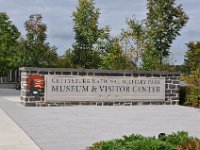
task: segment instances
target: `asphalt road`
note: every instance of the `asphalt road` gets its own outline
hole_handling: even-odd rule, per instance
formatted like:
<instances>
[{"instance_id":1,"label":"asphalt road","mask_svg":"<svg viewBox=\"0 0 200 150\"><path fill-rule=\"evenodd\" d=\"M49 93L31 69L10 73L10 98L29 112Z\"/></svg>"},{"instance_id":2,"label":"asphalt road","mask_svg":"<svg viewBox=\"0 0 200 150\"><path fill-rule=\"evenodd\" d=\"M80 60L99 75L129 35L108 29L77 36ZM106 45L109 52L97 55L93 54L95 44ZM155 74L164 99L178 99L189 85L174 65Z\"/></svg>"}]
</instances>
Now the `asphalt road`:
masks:
<instances>
[{"instance_id":1,"label":"asphalt road","mask_svg":"<svg viewBox=\"0 0 200 150\"><path fill-rule=\"evenodd\" d=\"M200 110L192 108L179 106L107 106L95 106L49 107L24 107L19 101L19 91L13 90L6 90L0 89L0 106L16 124L20 127L44 150L84 150L93 143L100 140L108 140L120 137L124 135L129 135L133 133L148 136L157 136L160 132L169 133L183 130L189 132L190 135L200 138Z\"/></svg>"}]
</instances>

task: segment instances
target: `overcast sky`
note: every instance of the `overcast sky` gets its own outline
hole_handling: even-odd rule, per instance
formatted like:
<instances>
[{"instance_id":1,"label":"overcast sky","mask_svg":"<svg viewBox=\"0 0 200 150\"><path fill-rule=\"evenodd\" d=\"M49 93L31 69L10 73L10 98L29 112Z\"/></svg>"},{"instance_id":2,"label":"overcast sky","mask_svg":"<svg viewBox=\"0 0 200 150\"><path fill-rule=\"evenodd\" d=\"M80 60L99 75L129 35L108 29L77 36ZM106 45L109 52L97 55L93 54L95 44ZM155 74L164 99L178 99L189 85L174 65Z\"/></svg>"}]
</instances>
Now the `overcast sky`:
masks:
<instances>
[{"instance_id":1,"label":"overcast sky","mask_svg":"<svg viewBox=\"0 0 200 150\"><path fill-rule=\"evenodd\" d=\"M47 40L52 46L55 45L58 49L58 54L60 55L64 54L65 50L71 47L71 46L74 41L74 37L72 17L72 12L76 10L77 0L0 0L0 11L6 13L24 36L26 33L24 27L24 22L28 19L31 14L38 13L42 14L43 18L43 22L48 26L47 33L48 38ZM96 0L96 7L100 8L101 12L99 23L101 27L108 25L111 27L111 35L115 36L119 35L122 29L128 28L125 22L126 18L130 18L131 16L135 16L139 20L143 20L146 16L146 0ZM187 48L185 44L191 41L195 41L200 40L200 0L176 0L176 4L182 4L185 12L187 13L190 19L184 28L182 29L181 34L174 42L171 51L173 56L176 61L175 64L179 64L183 63L184 59L184 55Z\"/></svg>"}]
</instances>

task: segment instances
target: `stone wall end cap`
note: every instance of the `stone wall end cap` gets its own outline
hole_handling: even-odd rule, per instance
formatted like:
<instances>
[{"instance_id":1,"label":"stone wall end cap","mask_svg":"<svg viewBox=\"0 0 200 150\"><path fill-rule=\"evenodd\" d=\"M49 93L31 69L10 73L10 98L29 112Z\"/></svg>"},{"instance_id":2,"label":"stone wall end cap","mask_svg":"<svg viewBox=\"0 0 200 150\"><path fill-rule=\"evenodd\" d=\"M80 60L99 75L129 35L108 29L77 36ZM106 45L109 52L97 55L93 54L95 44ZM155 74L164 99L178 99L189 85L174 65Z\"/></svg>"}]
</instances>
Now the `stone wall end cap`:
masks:
<instances>
[{"instance_id":1,"label":"stone wall end cap","mask_svg":"<svg viewBox=\"0 0 200 150\"><path fill-rule=\"evenodd\" d=\"M18 70L23 71L72 71L85 72L83 71L87 72L104 73L130 73L147 74L161 74L161 75L165 74L174 75L174 74L178 75L182 74L179 72L175 72L159 71L152 71L136 70L111 70L95 69L91 69L77 68L79 69L71 68L46 68L30 67L22 67Z\"/></svg>"}]
</instances>

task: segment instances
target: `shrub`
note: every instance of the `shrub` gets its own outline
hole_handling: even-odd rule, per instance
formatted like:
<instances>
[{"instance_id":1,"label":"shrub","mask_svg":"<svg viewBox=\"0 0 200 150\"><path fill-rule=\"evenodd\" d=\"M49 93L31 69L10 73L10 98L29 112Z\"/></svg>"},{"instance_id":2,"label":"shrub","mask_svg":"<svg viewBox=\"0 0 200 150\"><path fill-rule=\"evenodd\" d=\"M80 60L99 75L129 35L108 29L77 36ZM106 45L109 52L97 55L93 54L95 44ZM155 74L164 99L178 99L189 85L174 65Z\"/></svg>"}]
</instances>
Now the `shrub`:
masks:
<instances>
[{"instance_id":1,"label":"shrub","mask_svg":"<svg viewBox=\"0 0 200 150\"><path fill-rule=\"evenodd\" d=\"M188 87L187 90L188 92L187 93L185 105L196 107L198 107L199 109L200 105L200 89L198 88L192 87Z\"/></svg>"},{"instance_id":2,"label":"shrub","mask_svg":"<svg viewBox=\"0 0 200 150\"><path fill-rule=\"evenodd\" d=\"M189 140L181 145L178 146L177 150L200 150L200 140L196 139L193 139Z\"/></svg>"},{"instance_id":3,"label":"shrub","mask_svg":"<svg viewBox=\"0 0 200 150\"><path fill-rule=\"evenodd\" d=\"M177 150L194 150L192 149L183 149L186 148L199 148L198 146L200 145L199 140L192 137L189 137L187 132L182 131L182 132L173 133L169 135L166 136L162 136L158 138L154 137L146 137L139 135L131 134L133 135L128 136L124 136L120 139L117 139L109 141L98 142L92 145L89 149L90 150ZM193 149L196 150L200 150L198 149Z\"/></svg>"},{"instance_id":4,"label":"shrub","mask_svg":"<svg viewBox=\"0 0 200 150\"><path fill-rule=\"evenodd\" d=\"M172 145L176 146L181 144L184 143L192 138L193 137L189 137L188 133L183 131L180 132L174 133L173 133L166 136L160 138L160 140L167 142L165 143L170 143Z\"/></svg>"},{"instance_id":5,"label":"shrub","mask_svg":"<svg viewBox=\"0 0 200 150\"><path fill-rule=\"evenodd\" d=\"M101 142L97 142L91 146L89 150L102 150L102 146L106 143L102 141Z\"/></svg>"},{"instance_id":6,"label":"shrub","mask_svg":"<svg viewBox=\"0 0 200 150\"><path fill-rule=\"evenodd\" d=\"M200 66L194 71L192 71L190 75L186 76L182 76L183 80L187 83L188 86L186 90L187 90L186 101L186 103L184 104L195 107L199 107L200 105Z\"/></svg>"}]
</instances>

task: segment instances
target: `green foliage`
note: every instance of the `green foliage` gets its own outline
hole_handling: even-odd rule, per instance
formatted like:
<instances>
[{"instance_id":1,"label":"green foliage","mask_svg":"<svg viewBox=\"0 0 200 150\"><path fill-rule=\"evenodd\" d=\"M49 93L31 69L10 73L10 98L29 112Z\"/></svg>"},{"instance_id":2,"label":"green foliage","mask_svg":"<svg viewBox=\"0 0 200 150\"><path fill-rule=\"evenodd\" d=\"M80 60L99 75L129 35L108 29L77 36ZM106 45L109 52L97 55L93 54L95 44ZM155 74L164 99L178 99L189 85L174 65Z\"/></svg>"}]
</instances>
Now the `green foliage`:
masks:
<instances>
[{"instance_id":1,"label":"green foliage","mask_svg":"<svg viewBox=\"0 0 200 150\"><path fill-rule=\"evenodd\" d=\"M185 55L184 66L183 64L184 69L185 70L183 70L185 74L189 74L192 72L190 71L195 71L197 67L198 68L200 65L200 41L196 42L191 42L187 44L188 50Z\"/></svg>"},{"instance_id":2,"label":"green foliage","mask_svg":"<svg viewBox=\"0 0 200 150\"><path fill-rule=\"evenodd\" d=\"M187 93L185 105L196 107L198 107L199 109L200 105L200 89L192 87L187 87Z\"/></svg>"},{"instance_id":3,"label":"green foliage","mask_svg":"<svg viewBox=\"0 0 200 150\"><path fill-rule=\"evenodd\" d=\"M14 58L16 54L16 50L15 48L17 44L17 39L19 38L20 34L20 33L16 27L10 20L6 13L2 12L0 12L0 74L4 74L8 69L11 69L16 67L15 59Z\"/></svg>"},{"instance_id":4,"label":"green foliage","mask_svg":"<svg viewBox=\"0 0 200 150\"><path fill-rule=\"evenodd\" d=\"M147 26L148 30L147 31L148 43L151 47L151 48L157 52L155 55L159 57L160 61L162 61L162 57L165 57L170 55L169 50L173 41L180 34L179 32L186 23L188 19L187 15L186 15L181 6L182 5L175 6L175 0L167 0L169 1L163 0L148 0L147 5L148 10L147 17Z\"/></svg>"},{"instance_id":5,"label":"green foliage","mask_svg":"<svg viewBox=\"0 0 200 150\"><path fill-rule=\"evenodd\" d=\"M107 28L100 28L98 27L98 23L99 15L100 13L98 8L95 8L95 5L94 0L79 0L78 3L77 9L73 14L74 27L75 37L75 43L73 44L74 54L72 59L73 63L76 67L87 68L98 68L98 67L100 63L100 54L95 48L100 40L105 38L109 33L109 29Z\"/></svg>"},{"instance_id":6,"label":"green foliage","mask_svg":"<svg viewBox=\"0 0 200 150\"><path fill-rule=\"evenodd\" d=\"M56 67L58 59L57 48L58 47L52 46L51 47L49 43L45 43L44 46L44 50L43 57L44 55L43 60L44 58L43 66L48 67Z\"/></svg>"},{"instance_id":7,"label":"green foliage","mask_svg":"<svg viewBox=\"0 0 200 150\"><path fill-rule=\"evenodd\" d=\"M73 68L73 65L72 58L74 54L71 49L70 49L66 51L64 55L58 58L57 67L62 68Z\"/></svg>"},{"instance_id":8,"label":"green foliage","mask_svg":"<svg viewBox=\"0 0 200 150\"><path fill-rule=\"evenodd\" d=\"M54 67L56 63L57 59L57 49L55 46L53 47L50 46L48 42L47 44L45 41L47 37L46 32L47 28L45 24L43 23L42 22L42 16L39 14L34 14L29 17L29 18L30 19L25 22L25 28L27 32L26 37L26 39L21 38L19 42L19 46L18 47L19 51L18 55L19 57L18 61L19 61L20 66L27 67Z\"/></svg>"},{"instance_id":9,"label":"green foliage","mask_svg":"<svg viewBox=\"0 0 200 150\"><path fill-rule=\"evenodd\" d=\"M166 136L160 138L160 140L165 141L165 142L170 144L176 147L178 146L176 145L180 145L191 139L194 139L191 137L189 137L188 133L183 131L175 133L173 133Z\"/></svg>"},{"instance_id":10,"label":"green foliage","mask_svg":"<svg viewBox=\"0 0 200 150\"><path fill-rule=\"evenodd\" d=\"M146 48L142 55L143 64L142 65L142 69L145 70L151 71L152 70L161 70L162 64L160 64L160 61L158 56L156 56L157 54L158 53L154 50L150 48L147 49Z\"/></svg>"},{"instance_id":11,"label":"green foliage","mask_svg":"<svg viewBox=\"0 0 200 150\"><path fill-rule=\"evenodd\" d=\"M195 71L191 71L191 74L186 76L182 77L184 81L188 84L187 89L186 102L185 104L189 106L198 107L200 107L200 66L198 66L198 67Z\"/></svg>"},{"instance_id":12,"label":"green foliage","mask_svg":"<svg viewBox=\"0 0 200 150\"><path fill-rule=\"evenodd\" d=\"M99 141L101 142L97 142L90 147L89 150L102 150L102 146L107 142Z\"/></svg>"},{"instance_id":13,"label":"green foliage","mask_svg":"<svg viewBox=\"0 0 200 150\"><path fill-rule=\"evenodd\" d=\"M200 65L195 69L197 70L192 71L190 75L186 76L183 78L188 85L195 88L200 89Z\"/></svg>"},{"instance_id":14,"label":"green foliage","mask_svg":"<svg viewBox=\"0 0 200 150\"><path fill-rule=\"evenodd\" d=\"M142 58L142 66L144 70L164 70L163 63L163 59L169 57L170 53L170 48L172 43L176 37L180 35L180 31L185 24L188 20L187 16L180 5L176 6L175 4L175 0L147 0L147 18L142 22L137 21L134 18L127 21L128 26L129 26L128 30L124 32L126 34L125 39L129 38L129 44L133 40L133 44L130 50L139 53Z\"/></svg>"},{"instance_id":15,"label":"green foliage","mask_svg":"<svg viewBox=\"0 0 200 150\"><path fill-rule=\"evenodd\" d=\"M133 134L129 136L123 136L123 138L122 139L118 139L105 142L106 141L100 142L98 142L92 145L89 149L90 150L174 150L179 148L181 150L180 148L186 147L186 145L190 145L191 147L195 147L199 146L199 144L200 140L192 137L189 137L187 132L182 131L182 132L173 133L169 135L163 136L159 138L153 137L146 137L139 135L135 135ZM193 149L189 149L187 150L191 150Z\"/></svg>"},{"instance_id":16,"label":"green foliage","mask_svg":"<svg viewBox=\"0 0 200 150\"><path fill-rule=\"evenodd\" d=\"M121 34L121 42L120 40L123 49L128 52L132 55L132 60L135 64L138 69L140 61L139 60L144 49L145 39L145 27L144 22L140 22L133 18L134 19L129 19L125 22L128 24L128 28L127 30L123 30Z\"/></svg>"},{"instance_id":17,"label":"green foliage","mask_svg":"<svg viewBox=\"0 0 200 150\"><path fill-rule=\"evenodd\" d=\"M102 56L102 63L101 61L100 67L101 69L116 70L133 70L134 68L134 67L133 63L128 55L123 52L122 48L119 43L119 40L116 38L114 38L108 43L104 56Z\"/></svg>"},{"instance_id":18,"label":"green foliage","mask_svg":"<svg viewBox=\"0 0 200 150\"><path fill-rule=\"evenodd\" d=\"M186 89L186 100L185 105L196 107L200 107L200 58L200 42L191 42L187 44L188 48L188 51L186 52L185 59L183 67L183 71L184 75L182 78L187 84L188 85Z\"/></svg>"}]
</instances>

